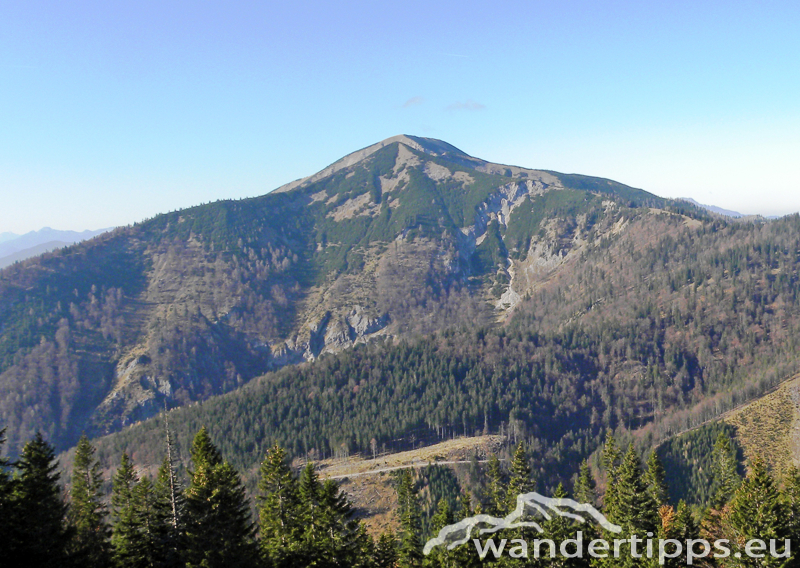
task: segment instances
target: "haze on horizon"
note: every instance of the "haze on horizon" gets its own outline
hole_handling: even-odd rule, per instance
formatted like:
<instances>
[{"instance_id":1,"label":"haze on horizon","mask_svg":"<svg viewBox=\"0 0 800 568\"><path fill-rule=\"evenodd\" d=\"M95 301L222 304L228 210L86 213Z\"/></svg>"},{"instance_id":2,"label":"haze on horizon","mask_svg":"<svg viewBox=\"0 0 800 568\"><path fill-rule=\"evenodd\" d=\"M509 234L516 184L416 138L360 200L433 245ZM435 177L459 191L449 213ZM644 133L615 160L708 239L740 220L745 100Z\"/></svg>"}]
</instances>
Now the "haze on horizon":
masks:
<instances>
[{"instance_id":1,"label":"haze on horizon","mask_svg":"<svg viewBox=\"0 0 800 568\"><path fill-rule=\"evenodd\" d=\"M213 200L259 195L324 168L344 155L400 133L443 139L472 155L495 162L609 178L666 197L684 197L744 213L779 215L800 210L800 65L800 5L793 2L675 2L664 6L622 1L602 5L581 1L494 4L468 2L375 4L371 3L239 4L148 1L123 6L86 0L67 4L34 0L5 7L0 24L0 173L2 181L0 232L23 233L46 226L78 230L128 224L160 213Z\"/></svg>"}]
</instances>

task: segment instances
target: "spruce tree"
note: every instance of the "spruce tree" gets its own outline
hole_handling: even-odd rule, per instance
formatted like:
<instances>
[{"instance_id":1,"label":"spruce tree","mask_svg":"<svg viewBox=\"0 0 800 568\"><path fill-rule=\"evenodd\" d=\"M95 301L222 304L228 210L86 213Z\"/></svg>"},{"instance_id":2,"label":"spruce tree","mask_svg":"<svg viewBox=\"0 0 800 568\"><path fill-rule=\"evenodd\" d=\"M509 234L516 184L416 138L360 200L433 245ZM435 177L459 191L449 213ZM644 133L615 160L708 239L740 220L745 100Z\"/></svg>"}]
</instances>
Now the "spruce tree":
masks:
<instances>
[{"instance_id":1,"label":"spruce tree","mask_svg":"<svg viewBox=\"0 0 800 568\"><path fill-rule=\"evenodd\" d=\"M567 558L561 554L561 543L567 539L572 539L576 538L577 530L584 530L583 526L576 528L575 524L570 518L550 512L550 518L541 522L543 533L537 538L550 539L556 544L557 550L556 556L552 559L546 558L539 558L535 564L544 566L570 568L585 567L584 559L578 558ZM569 497L561 482L557 487L553 495L554 498L562 499ZM574 547L567 547L567 551L571 554L577 553Z\"/></svg>"},{"instance_id":2,"label":"spruce tree","mask_svg":"<svg viewBox=\"0 0 800 568\"><path fill-rule=\"evenodd\" d=\"M274 568L295 566L301 552L301 536L303 525L301 517L298 482L289 465L285 450L276 444L270 449L261 465L259 484L260 549L262 558L267 565Z\"/></svg>"},{"instance_id":3,"label":"spruce tree","mask_svg":"<svg viewBox=\"0 0 800 568\"><path fill-rule=\"evenodd\" d=\"M323 482L320 494L320 512L322 532L325 536L323 541L325 559L331 564L338 564L353 565L357 563L364 543L359 530L360 523L353 519L354 511L344 492L340 490L339 485L333 480L328 479Z\"/></svg>"},{"instance_id":4,"label":"spruce tree","mask_svg":"<svg viewBox=\"0 0 800 568\"><path fill-rule=\"evenodd\" d=\"M517 446L510 467L506 499L506 515L516 509L518 496L533 491L533 483L531 477L531 472L524 443L520 442ZM536 536L532 529L516 528L503 534L510 540L519 539L530 541ZM524 565L524 561L520 559L515 559L505 555L500 561L500 565L506 568L516 568Z\"/></svg>"},{"instance_id":5,"label":"spruce tree","mask_svg":"<svg viewBox=\"0 0 800 568\"><path fill-rule=\"evenodd\" d=\"M605 472L606 484L605 493L603 499L603 504L605 509L613 508L616 498L615 494L617 470L620 466L622 455L611 430L609 429L606 434L606 439L602 453L602 465Z\"/></svg>"},{"instance_id":6,"label":"spruce tree","mask_svg":"<svg viewBox=\"0 0 800 568\"><path fill-rule=\"evenodd\" d=\"M437 505L437 511L431 519L431 527L432 535L438 535L439 531L446 526L453 524L454 520L454 515L446 499L440 499ZM447 550L446 544L437 547L430 553L426 559L426 565L434 567L447 568L457 565L454 551Z\"/></svg>"},{"instance_id":7,"label":"spruce tree","mask_svg":"<svg viewBox=\"0 0 800 568\"><path fill-rule=\"evenodd\" d=\"M453 524L454 520L454 515L447 500L443 498L438 501L437 510L431 520L431 526L433 534L437 534L439 530L448 525Z\"/></svg>"},{"instance_id":8,"label":"spruce tree","mask_svg":"<svg viewBox=\"0 0 800 568\"><path fill-rule=\"evenodd\" d=\"M738 464L736 456L736 451L729 436L722 431L716 440L712 453L712 472L711 506L716 509L721 509L733 496L741 481L738 471Z\"/></svg>"},{"instance_id":9,"label":"spruce tree","mask_svg":"<svg viewBox=\"0 0 800 568\"><path fill-rule=\"evenodd\" d=\"M237 568L254 566L257 555L253 540L254 530L244 488L238 473L229 463L223 461L221 455L210 439L207 429L203 426L194 439L191 450L193 469L189 472L190 484L186 491L186 554L187 566L209 568L233 567Z\"/></svg>"},{"instance_id":10,"label":"spruce tree","mask_svg":"<svg viewBox=\"0 0 800 568\"><path fill-rule=\"evenodd\" d=\"M461 494L459 500L459 510L457 514L457 520L459 521L469 517L473 514L471 493L467 490L463 490Z\"/></svg>"},{"instance_id":11,"label":"spruce tree","mask_svg":"<svg viewBox=\"0 0 800 568\"><path fill-rule=\"evenodd\" d=\"M597 501L596 484L587 460L584 460L580 466L578 478L575 484L574 490L575 500L581 503L587 504L595 506Z\"/></svg>"},{"instance_id":12,"label":"spruce tree","mask_svg":"<svg viewBox=\"0 0 800 568\"><path fill-rule=\"evenodd\" d=\"M416 568L422 565L421 523L420 509L412 472L410 469L405 469L400 472L397 491L398 499L398 511L400 518L400 542L398 552L398 567L403 568Z\"/></svg>"},{"instance_id":13,"label":"spruce tree","mask_svg":"<svg viewBox=\"0 0 800 568\"><path fill-rule=\"evenodd\" d=\"M98 461L94 456L96 450L91 444L86 436L82 435L76 447L72 476L69 513L70 522L74 528L74 535L70 546L73 562L79 564L100 567L109 565L111 556L109 537L111 532L105 520L106 508L102 500L102 487L103 481Z\"/></svg>"},{"instance_id":14,"label":"spruce tree","mask_svg":"<svg viewBox=\"0 0 800 568\"><path fill-rule=\"evenodd\" d=\"M456 565L460 568L474 568L483 565L472 542L469 542L454 549ZM463 490L460 496L459 508L454 520L459 521L472 516L475 512L472 507L472 500L469 491Z\"/></svg>"},{"instance_id":15,"label":"spruce tree","mask_svg":"<svg viewBox=\"0 0 800 568\"><path fill-rule=\"evenodd\" d=\"M649 531L655 530L657 523L657 511L658 505L653 500L648 490L645 478L642 472L641 462L635 449L631 443L615 475L615 501L609 504L607 510L612 521L622 526L627 533L642 536Z\"/></svg>"},{"instance_id":16,"label":"spruce tree","mask_svg":"<svg viewBox=\"0 0 800 568\"><path fill-rule=\"evenodd\" d=\"M136 515L136 509L133 494L134 489L139 480L128 454L123 452L120 465L112 479L112 493L111 497L112 513L112 535L111 540L113 551L113 558L115 566L122 568L144 567L148 565L141 550L139 534L140 528Z\"/></svg>"},{"instance_id":17,"label":"spruce tree","mask_svg":"<svg viewBox=\"0 0 800 568\"><path fill-rule=\"evenodd\" d=\"M488 501L486 511L487 514L494 516L504 516L506 507L506 496L503 481L503 474L500 462L496 455L493 453L489 460L487 470L488 483L487 492Z\"/></svg>"},{"instance_id":18,"label":"spruce tree","mask_svg":"<svg viewBox=\"0 0 800 568\"><path fill-rule=\"evenodd\" d=\"M313 564L314 560L323 556L320 546L321 516L320 506L321 496L321 485L313 463L308 463L301 473L298 484L298 493L301 505L300 518L303 527L302 544L304 563Z\"/></svg>"},{"instance_id":19,"label":"spruce tree","mask_svg":"<svg viewBox=\"0 0 800 568\"><path fill-rule=\"evenodd\" d=\"M689 539L697 539L699 535L699 529L692 516L691 511L682 499L676 509L669 505L664 505L659 508L659 521L657 529L657 536L661 541L674 540L684 543ZM673 558L665 558L664 563L665 568L679 568L687 565L686 549L682 554ZM669 554L673 552L673 548L668 544L666 550Z\"/></svg>"},{"instance_id":20,"label":"spruce tree","mask_svg":"<svg viewBox=\"0 0 800 568\"><path fill-rule=\"evenodd\" d=\"M366 525L360 522L356 524L358 526L356 533L353 537L353 544L356 555L352 565L353 568L376 568L374 559L376 550L375 542L371 535L367 532Z\"/></svg>"},{"instance_id":21,"label":"spruce tree","mask_svg":"<svg viewBox=\"0 0 800 568\"><path fill-rule=\"evenodd\" d=\"M577 480L574 489L574 499L580 503L597 507L597 501L596 484L590 468L588 461L584 460L581 464ZM581 530L584 541L589 542L600 537L600 528L594 520L590 519L579 525L576 530Z\"/></svg>"},{"instance_id":22,"label":"spruce tree","mask_svg":"<svg viewBox=\"0 0 800 568\"><path fill-rule=\"evenodd\" d=\"M13 506L20 512L12 531L12 542L16 543L16 549L3 558L11 566L24 566L28 568L49 568L53 566L60 566L65 563L70 533L66 527L66 507L59 484L60 477L52 446L46 442L40 432L36 432L34 439L25 444L17 464L18 476L14 485Z\"/></svg>"},{"instance_id":23,"label":"spruce tree","mask_svg":"<svg viewBox=\"0 0 800 568\"><path fill-rule=\"evenodd\" d=\"M520 442L515 450L510 469L510 476L506 496L506 511L509 512L514 510L516 506L518 496L533 491L533 482L531 478L531 470L528 461L528 457L525 448L524 443Z\"/></svg>"},{"instance_id":24,"label":"spruce tree","mask_svg":"<svg viewBox=\"0 0 800 568\"><path fill-rule=\"evenodd\" d=\"M163 502L159 501L153 481L145 475L133 489L133 499L135 506L136 518L141 530L141 545L145 558L149 559L149 566L164 566L173 565L174 560L171 556L170 536L171 530L169 510L163 506Z\"/></svg>"},{"instance_id":25,"label":"spruce tree","mask_svg":"<svg viewBox=\"0 0 800 568\"><path fill-rule=\"evenodd\" d=\"M375 547L374 560L374 564L375 568L395 568L398 560L397 545L395 537L390 533L382 533Z\"/></svg>"},{"instance_id":26,"label":"spruce tree","mask_svg":"<svg viewBox=\"0 0 800 568\"><path fill-rule=\"evenodd\" d=\"M785 477L782 498L788 514L788 528L794 547L799 549L793 552L795 558L800 559L800 469L793 465L788 470Z\"/></svg>"},{"instance_id":27,"label":"spruce tree","mask_svg":"<svg viewBox=\"0 0 800 568\"><path fill-rule=\"evenodd\" d=\"M647 490L652 502L657 508L667 504L669 497L668 487L666 481L666 474L663 466L655 451L652 451L648 458L644 477L644 481L647 487Z\"/></svg>"},{"instance_id":28,"label":"spruce tree","mask_svg":"<svg viewBox=\"0 0 800 568\"><path fill-rule=\"evenodd\" d=\"M647 489L639 456L631 443L620 463L613 470L613 485L607 489L604 504L604 511L608 520L623 527L621 534L602 531L609 542L634 536L641 539L649 538L647 533L655 534L658 523L658 513L656 505ZM597 561L599 565L617 568L639 566L644 565L644 561L633 557L631 545L625 544L620 549L619 559L611 557ZM637 545L637 552L641 553L643 545Z\"/></svg>"},{"instance_id":29,"label":"spruce tree","mask_svg":"<svg viewBox=\"0 0 800 568\"><path fill-rule=\"evenodd\" d=\"M762 459L757 457L752 463L749 473L736 490L730 502L729 507L724 516L723 522L728 531L728 537L732 543L742 544L754 539L758 539L768 542L774 538L777 543L776 549L780 554L784 549L784 540L790 538L790 525L787 521L790 512L783 501L774 481ZM769 554L761 559L748 558L744 553L739 559L733 555L729 560L731 566L784 566L787 558L776 558Z\"/></svg>"}]
</instances>

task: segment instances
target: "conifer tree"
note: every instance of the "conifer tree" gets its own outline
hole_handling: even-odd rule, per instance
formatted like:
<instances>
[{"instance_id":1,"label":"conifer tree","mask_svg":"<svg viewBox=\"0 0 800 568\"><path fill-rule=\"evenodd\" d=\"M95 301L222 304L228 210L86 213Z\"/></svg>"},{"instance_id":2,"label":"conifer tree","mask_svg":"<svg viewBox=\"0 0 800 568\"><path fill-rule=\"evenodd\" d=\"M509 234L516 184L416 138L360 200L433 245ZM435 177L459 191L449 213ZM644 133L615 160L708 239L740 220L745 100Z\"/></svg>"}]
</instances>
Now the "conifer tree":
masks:
<instances>
[{"instance_id":1,"label":"conifer tree","mask_svg":"<svg viewBox=\"0 0 800 568\"><path fill-rule=\"evenodd\" d=\"M793 548L798 548L798 550L793 550L794 557L800 560L800 469L793 465L787 471L784 482L784 489L782 493L783 501L787 511L788 517L788 524L787 528L793 543Z\"/></svg>"},{"instance_id":2,"label":"conifer tree","mask_svg":"<svg viewBox=\"0 0 800 568\"><path fill-rule=\"evenodd\" d=\"M398 560L397 543L394 535L385 532L381 534L375 547L374 560L375 568L395 568Z\"/></svg>"},{"instance_id":3,"label":"conifer tree","mask_svg":"<svg viewBox=\"0 0 800 568\"><path fill-rule=\"evenodd\" d=\"M123 453L120 466L112 478L112 540L114 565L119 568L141 568L178 566L179 562L175 548L171 510L169 499L159 493L158 482L154 483L146 476L139 479L135 471L134 466L127 453Z\"/></svg>"},{"instance_id":4,"label":"conifer tree","mask_svg":"<svg viewBox=\"0 0 800 568\"><path fill-rule=\"evenodd\" d=\"M567 517L556 514L551 514L549 519L542 522L541 525L543 532L539 538L550 539L556 544L557 550L555 558L539 558L535 564L552 567L574 568L586 566L584 559L580 558L568 558L561 554L561 543L567 539L574 539L578 530L585 532L585 527L582 526L577 530L573 521ZM560 482L552 497L561 499L568 498L568 494ZM570 555L576 553L575 546L565 548ZM586 540L585 534L582 539Z\"/></svg>"},{"instance_id":5,"label":"conifer tree","mask_svg":"<svg viewBox=\"0 0 800 568\"><path fill-rule=\"evenodd\" d=\"M469 517L473 514L471 493L467 490L463 490L461 494L459 500L460 507L457 516L457 520L462 520Z\"/></svg>"},{"instance_id":6,"label":"conifer tree","mask_svg":"<svg viewBox=\"0 0 800 568\"><path fill-rule=\"evenodd\" d=\"M622 534L617 534L604 531L606 540L610 541L635 536L641 539L648 539L648 533L655 534L658 522L657 507L647 489L639 456L631 443L618 466L613 468L612 485L607 489L604 501L604 512L609 521L622 526ZM624 567L644 566L644 560L634 558L630 543L620 547L620 555L619 559L611 557L598 561L599 565L617 568ZM641 553L642 547L637 544L637 552Z\"/></svg>"},{"instance_id":7,"label":"conifer tree","mask_svg":"<svg viewBox=\"0 0 800 568\"><path fill-rule=\"evenodd\" d=\"M488 483L487 492L488 501L486 511L487 514L494 516L504 516L506 507L506 496L503 481L503 474L500 462L494 453L489 460L487 470Z\"/></svg>"},{"instance_id":8,"label":"conifer tree","mask_svg":"<svg viewBox=\"0 0 800 568\"><path fill-rule=\"evenodd\" d=\"M190 484L186 491L186 552L187 566L208 568L227 567L253 567L257 555L253 538L254 532L244 488L237 472L229 463L223 461L221 455L210 439L207 429L203 427L195 436L191 449L191 457L194 470L190 470Z\"/></svg>"},{"instance_id":9,"label":"conifer tree","mask_svg":"<svg viewBox=\"0 0 800 568\"><path fill-rule=\"evenodd\" d=\"M594 506L596 505L597 498L596 491L596 483L589 467L588 461L584 460L580 466L578 478L575 484L574 493L576 501Z\"/></svg>"},{"instance_id":10,"label":"conifer tree","mask_svg":"<svg viewBox=\"0 0 800 568\"><path fill-rule=\"evenodd\" d=\"M722 431L715 442L712 454L712 490L711 506L716 509L721 509L733 496L741 481L738 471L738 465L736 457L736 452L729 436Z\"/></svg>"},{"instance_id":11,"label":"conifer tree","mask_svg":"<svg viewBox=\"0 0 800 568\"><path fill-rule=\"evenodd\" d=\"M301 533L303 529L300 507L298 482L289 465L285 450L276 444L268 452L260 467L259 491L260 543L261 557L268 566L275 568L281 568L295 565L301 552Z\"/></svg>"},{"instance_id":12,"label":"conifer tree","mask_svg":"<svg viewBox=\"0 0 800 568\"><path fill-rule=\"evenodd\" d=\"M668 487L666 481L666 474L663 466L655 451L651 451L647 461L644 477L644 481L647 487L647 490L653 504L658 508L668 503L669 496Z\"/></svg>"},{"instance_id":13,"label":"conifer tree","mask_svg":"<svg viewBox=\"0 0 800 568\"><path fill-rule=\"evenodd\" d=\"M17 517L12 540L16 545L14 550L3 559L11 566L23 566L30 568L60 566L64 564L70 535L65 523L66 509L59 484L60 477L52 446L46 442L39 431L33 439L25 444L16 465L18 473L13 496L14 506L20 513Z\"/></svg>"},{"instance_id":14,"label":"conifer tree","mask_svg":"<svg viewBox=\"0 0 800 568\"><path fill-rule=\"evenodd\" d=\"M140 527L142 548L144 555L149 561L148 566L172 566L177 562L172 553L171 536L170 511L165 502L159 498L155 490L155 483L147 476L143 476L133 490L133 499L135 506L137 520Z\"/></svg>"},{"instance_id":15,"label":"conifer tree","mask_svg":"<svg viewBox=\"0 0 800 568\"><path fill-rule=\"evenodd\" d=\"M605 472L606 483L605 494L603 498L604 509L608 510L616 500L615 494L617 470L620 466L622 455L611 430L609 429L606 434L606 439L602 453L602 465Z\"/></svg>"},{"instance_id":16,"label":"conifer tree","mask_svg":"<svg viewBox=\"0 0 800 568\"><path fill-rule=\"evenodd\" d=\"M510 469L510 477L506 497L506 507L508 513L516 508L517 497L521 494L532 492L534 483L531 478L531 472L525 447L522 441L517 446L512 461Z\"/></svg>"},{"instance_id":17,"label":"conifer tree","mask_svg":"<svg viewBox=\"0 0 800 568\"><path fill-rule=\"evenodd\" d=\"M403 568L416 568L422 565L422 546L420 538L421 528L420 509L411 469L405 469L400 472L397 491L398 499L398 511L400 518L400 541L398 549L398 567Z\"/></svg>"},{"instance_id":18,"label":"conifer tree","mask_svg":"<svg viewBox=\"0 0 800 568\"><path fill-rule=\"evenodd\" d=\"M584 460L580 465L578 477L574 489L574 499L580 503L597 507L597 500L596 483L591 471L588 461ZM588 542L600 536L599 529L596 523L592 522L582 524L577 530L582 532L584 540Z\"/></svg>"},{"instance_id":19,"label":"conifer tree","mask_svg":"<svg viewBox=\"0 0 800 568\"><path fill-rule=\"evenodd\" d=\"M781 497L774 481L762 459L757 457L751 464L749 473L736 490L730 502L729 507L724 516L724 525L728 531L728 537L732 543L741 545L753 539L758 539L768 542L774 538L777 543L776 550L780 555L784 550L784 541L791 536L787 520L789 512ZM770 554L757 560L740 553L741 557L732 556L729 561L732 566L784 566L787 561L786 557L775 558Z\"/></svg>"},{"instance_id":20,"label":"conifer tree","mask_svg":"<svg viewBox=\"0 0 800 568\"><path fill-rule=\"evenodd\" d=\"M470 542L454 549L456 565L460 568L474 568L483 565L474 546ZM465 490L461 494L459 500L459 509L455 516L455 520L459 521L469 517L477 513L472 506L472 499L469 491Z\"/></svg>"},{"instance_id":21,"label":"conifer tree","mask_svg":"<svg viewBox=\"0 0 800 568\"><path fill-rule=\"evenodd\" d=\"M140 549L139 528L133 494L138 478L128 454L123 452L120 465L112 479L112 493L111 497L112 513L112 542L114 565L120 567L132 567L147 566L146 561Z\"/></svg>"},{"instance_id":22,"label":"conifer tree","mask_svg":"<svg viewBox=\"0 0 800 568\"><path fill-rule=\"evenodd\" d=\"M321 485L313 463L308 463L302 471L298 483L298 492L301 505L300 520L303 527L302 546L305 564L311 564L323 555L319 548L320 533L322 524L320 511L321 491Z\"/></svg>"},{"instance_id":23,"label":"conifer tree","mask_svg":"<svg viewBox=\"0 0 800 568\"><path fill-rule=\"evenodd\" d=\"M376 550L375 541L368 532L364 523L359 522L357 525L357 530L353 540L353 546L356 551L354 560L352 564L353 568L375 568L375 556Z\"/></svg>"},{"instance_id":24,"label":"conifer tree","mask_svg":"<svg viewBox=\"0 0 800 568\"><path fill-rule=\"evenodd\" d=\"M657 506L649 492L642 472L641 463L638 454L631 443L615 475L615 500L607 505L607 512L611 520L617 524L621 525L628 534L637 534L641 536L656 529Z\"/></svg>"},{"instance_id":25,"label":"conifer tree","mask_svg":"<svg viewBox=\"0 0 800 568\"><path fill-rule=\"evenodd\" d=\"M534 486L531 476L531 472L524 443L520 441L515 450L509 469L509 479L506 494L506 509L502 516L507 515L516 508L519 495L531 492ZM519 539L530 540L536 536L531 529L517 528L507 532L503 535L510 540ZM507 568L516 568L524 565L523 559L516 559L504 555L499 562L500 566Z\"/></svg>"},{"instance_id":26,"label":"conifer tree","mask_svg":"<svg viewBox=\"0 0 800 568\"><path fill-rule=\"evenodd\" d=\"M98 462L94 455L96 451L86 436L82 435L76 447L72 477L69 513L69 519L75 530L71 545L71 555L75 563L99 567L107 566L110 562L110 530L105 520L106 508L102 500L102 487L103 481Z\"/></svg>"},{"instance_id":27,"label":"conifer tree","mask_svg":"<svg viewBox=\"0 0 800 568\"><path fill-rule=\"evenodd\" d=\"M659 509L658 538L663 541L674 540L684 543L689 539L697 539L699 535L699 529L692 516L690 509L682 499L676 509L669 505L662 505ZM668 568L679 568L687 565L686 551L684 549L682 554L673 558L665 558L664 565ZM672 554L673 548L667 543L666 551Z\"/></svg>"},{"instance_id":28,"label":"conifer tree","mask_svg":"<svg viewBox=\"0 0 800 568\"><path fill-rule=\"evenodd\" d=\"M338 484L333 480L328 479L322 483L320 493L319 521L321 538L317 544L324 564L342 564L352 566L358 562L362 547L366 545L361 538L358 522L353 519L353 509L346 496L339 488Z\"/></svg>"},{"instance_id":29,"label":"conifer tree","mask_svg":"<svg viewBox=\"0 0 800 568\"><path fill-rule=\"evenodd\" d=\"M437 505L437 511L431 519L431 527L432 535L437 535L440 530L446 526L453 524L454 520L454 515L446 499L440 499ZM448 550L445 545L434 548L426 559L426 565L434 567L447 568L456 566L455 552Z\"/></svg>"},{"instance_id":30,"label":"conifer tree","mask_svg":"<svg viewBox=\"0 0 800 568\"><path fill-rule=\"evenodd\" d=\"M176 475L173 460L173 445L169 425L167 409L165 404L164 420L165 432L165 448L166 452L164 460L157 474L155 491L159 502L163 504L165 497L168 497L171 524L173 529L172 539L176 539L181 529L180 525L183 512L184 502L182 490Z\"/></svg>"},{"instance_id":31,"label":"conifer tree","mask_svg":"<svg viewBox=\"0 0 800 568\"><path fill-rule=\"evenodd\" d=\"M438 501L437 510L431 520L431 526L433 534L437 534L439 530L453 523L454 521L454 515L447 500L443 498Z\"/></svg>"}]
</instances>

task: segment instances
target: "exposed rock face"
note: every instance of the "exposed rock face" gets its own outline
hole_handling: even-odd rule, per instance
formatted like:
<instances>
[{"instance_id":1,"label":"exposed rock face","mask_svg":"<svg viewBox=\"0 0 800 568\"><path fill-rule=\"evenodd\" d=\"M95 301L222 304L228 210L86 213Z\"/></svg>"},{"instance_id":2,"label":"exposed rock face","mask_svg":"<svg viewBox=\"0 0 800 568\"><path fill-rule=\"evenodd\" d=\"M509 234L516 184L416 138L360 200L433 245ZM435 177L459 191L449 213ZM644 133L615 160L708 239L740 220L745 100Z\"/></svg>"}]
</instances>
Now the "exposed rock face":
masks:
<instances>
[{"instance_id":1,"label":"exposed rock face","mask_svg":"<svg viewBox=\"0 0 800 568\"><path fill-rule=\"evenodd\" d=\"M378 317L368 317L363 311L360 306L356 306L347 317L347 321L355 337L362 337L373 334L384 328L390 322L388 313Z\"/></svg>"},{"instance_id":2,"label":"exposed rock face","mask_svg":"<svg viewBox=\"0 0 800 568\"><path fill-rule=\"evenodd\" d=\"M318 321L308 326L306 334L299 335L273 348L272 367L276 368L289 364L313 360L321 354L336 352L370 340L375 337L382 335L391 321L388 313L370 316L361 306L355 306L348 313L335 316L329 311Z\"/></svg>"}]
</instances>

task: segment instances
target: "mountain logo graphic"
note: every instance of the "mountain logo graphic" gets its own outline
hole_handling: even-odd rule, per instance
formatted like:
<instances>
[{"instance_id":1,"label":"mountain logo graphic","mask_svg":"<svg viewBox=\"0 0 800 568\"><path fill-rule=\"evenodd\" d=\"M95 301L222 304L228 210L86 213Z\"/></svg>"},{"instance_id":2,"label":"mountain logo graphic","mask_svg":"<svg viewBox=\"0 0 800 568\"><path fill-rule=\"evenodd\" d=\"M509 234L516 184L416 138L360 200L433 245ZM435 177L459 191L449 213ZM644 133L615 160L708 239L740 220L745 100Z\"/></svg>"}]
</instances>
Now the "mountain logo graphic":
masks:
<instances>
[{"instance_id":1,"label":"mountain logo graphic","mask_svg":"<svg viewBox=\"0 0 800 568\"><path fill-rule=\"evenodd\" d=\"M473 536L473 531L477 529L477 535L491 534L504 529L524 528L532 528L542 534L543 530L537 522L524 519L537 513L549 521L554 515L570 518L580 523L584 523L591 518L607 531L619 534L623 528L610 522L592 505L580 503L568 498L554 498L546 497L535 492L518 495L515 510L503 518L482 514L466 518L457 523L443 527L436 536L426 543L423 552L426 556L437 546L446 545L448 551L468 542Z\"/></svg>"}]
</instances>

